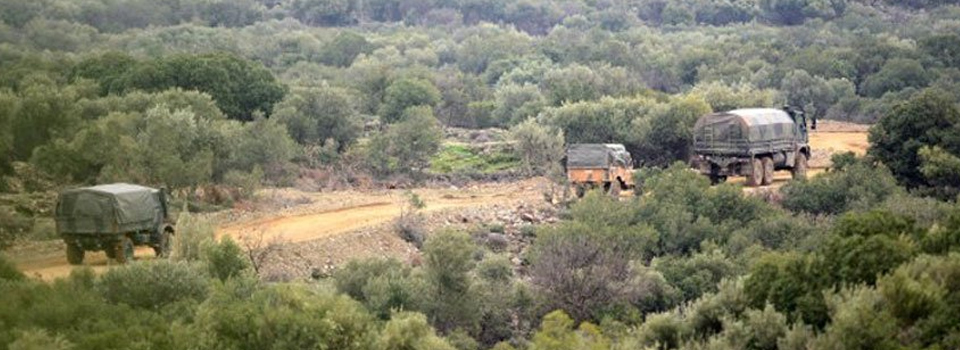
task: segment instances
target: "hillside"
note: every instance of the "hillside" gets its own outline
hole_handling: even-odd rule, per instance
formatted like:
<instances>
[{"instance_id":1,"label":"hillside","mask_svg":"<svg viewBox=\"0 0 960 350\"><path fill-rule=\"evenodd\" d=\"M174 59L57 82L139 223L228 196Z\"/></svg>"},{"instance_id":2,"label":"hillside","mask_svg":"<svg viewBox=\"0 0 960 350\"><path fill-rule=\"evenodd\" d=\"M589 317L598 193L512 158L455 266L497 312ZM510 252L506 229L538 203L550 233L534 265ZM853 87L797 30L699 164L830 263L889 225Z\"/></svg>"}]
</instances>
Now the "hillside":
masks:
<instances>
[{"instance_id":1,"label":"hillside","mask_svg":"<svg viewBox=\"0 0 960 350\"><path fill-rule=\"evenodd\" d=\"M960 1L876 0L452 0L0 0L0 296L0 349L410 349L414 350L825 349L958 349L960 339ZM712 113L752 107L785 108L795 122L798 108L820 125L811 135L810 177L797 181L784 169L769 186L747 187L739 177L718 185L690 168L697 118ZM53 217L59 190L114 181L168 189L177 235L151 244L171 243L170 257L155 258L153 246L137 246L133 263L121 264L94 250L80 266L69 265ZM563 179L564 149L574 143L622 143L638 167L636 188L614 197L596 190L577 200ZM759 170L798 156L783 150L748 158L755 183ZM121 231L104 243L120 254L126 242L158 234Z\"/></svg>"}]
</instances>

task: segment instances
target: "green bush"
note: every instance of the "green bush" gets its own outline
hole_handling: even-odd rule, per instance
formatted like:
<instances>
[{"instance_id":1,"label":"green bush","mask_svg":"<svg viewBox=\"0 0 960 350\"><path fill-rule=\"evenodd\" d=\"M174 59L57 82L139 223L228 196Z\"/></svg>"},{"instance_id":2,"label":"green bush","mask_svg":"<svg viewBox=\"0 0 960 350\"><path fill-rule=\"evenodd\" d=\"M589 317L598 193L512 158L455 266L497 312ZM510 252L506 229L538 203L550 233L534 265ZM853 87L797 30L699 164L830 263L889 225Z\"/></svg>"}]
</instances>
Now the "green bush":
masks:
<instances>
[{"instance_id":1,"label":"green bush","mask_svg":"<svg viewBox=\"0 0 960 350\"><path fill-rule=\"evenodd\" d=\"M196 324L202 331L201 339L206 347L221 349L313 349L320 348L349 350L354 349L369 349L375 338L373 319L359 304L348 297L315 290L308 286L293 284L280 284L251 289L232 281L212 292L210 297L197 312Z\"/></svg>"},{"instance_id":2,"label":"green bush","mask_svg":"<svg viewBox=\"0 0 960 350\"><path fill-rule=\"evenodd\" d=\"M178 217L176 225L176 234L174 238L171 257L175 260L186 261L200 261L203 257L203 248L214 240L215 233L213 224L205 219L183 211Z\"/></svg>"},{"instance_id":3,"label":"green bush","mask_svg":"<svg viewBox=\"0 0 960 350\"><path fill-rule=\"evenodd\" d=\"M2 254L0 254L0 280L15 281L20 281L25 279L26 277L23 273L18 270L14 263L10 261Z\"/></svg>"},{"instance_id":4,"label":"green bush","mask_svg":"<svg viewBox=\"0 0 960 350\"><path fill-rule=\"evenodd\" d=\"M225 236L219 242L207 244L203 247L203 260L207 265L209 274L223 281L232 278L238 277L250 268L251 264L241 247L236 244L229 236Z\"/></svg>"},{"instance_id":5,"label":"green bush","mask_svg":"<svg viewBox=\"0 0 960 350\"><path fill-rule=\"evenodd\" d=\"M437 337L433 330L427 322L425 315L414 313L405 312L394 314L385 326L376 344L376 348L381 349L400 349L423 350L456 350L456 348L450 345L441 338Z\"/></svg>"},{"instance_id":6,"label":"green bush","mask_svg":"<svg viewBox=\"0 0 960 350\"><path fill-rule=\"evenodd\" d=\"M886 169L880 166L873 166L862 160L854 164L844 165L841 169L804 181L797 181L789 183L782 188L783 198L782 205L788 210L818 215L823 214L838 214L852 210L868 210L878 205L891 196L900 194L904 191L896 185L896 181Z\"/></svg>"},{"instance_id":7,"label":"green bush","mask_svg":"<svg viewBox=\"0 0 960 350\"><path fill-rule=\"evenodd\" d=\"M97 283L97 287L107 301L117 304L123 304L138 308L158 310L176 302L193 302L198 303L206 298L208 291L208 284L206 272L199 266L184 262L177 262L166 260L133 263L106 271Z\"/></svg>"}]
</instances>

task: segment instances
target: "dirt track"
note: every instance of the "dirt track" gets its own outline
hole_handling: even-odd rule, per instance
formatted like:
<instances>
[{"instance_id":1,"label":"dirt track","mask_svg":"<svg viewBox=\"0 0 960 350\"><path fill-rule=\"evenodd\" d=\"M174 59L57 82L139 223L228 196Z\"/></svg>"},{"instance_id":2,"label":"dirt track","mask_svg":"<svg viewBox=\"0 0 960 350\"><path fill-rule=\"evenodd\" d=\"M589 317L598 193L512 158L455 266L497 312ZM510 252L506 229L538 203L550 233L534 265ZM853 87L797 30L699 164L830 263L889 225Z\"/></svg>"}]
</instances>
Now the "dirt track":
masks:
<instances>
[{"instance_id":1,"label":"dirt track","mask_svg":"<svg viewBox=\"0 0 960 350\"><path fill-rule=\"evenodd\" d=\"M217 232L218 236L228 235L237 239L243 235L263 233L266 240L278 237L284 242L297 243L329 239L365 228L381 226L399 215L404 198L401 191L367 192L301 193L294 191L295 195L307 198L309 203L288 209L249 213L251 217L244 216L239 219L223 220ZM504 184L486 184L468 188L420 189L416 191L428 206L423 211L429 212L523 201L538 201L545 181L541 179L532 179ZM61 242L48 242L35 246L14 248L9 254L25 274L48 280L69 275L73 267L67 264ZM858 154L864 154L868 145L865 132L860 131L850 132L842 131L811 133L811 143L814 149L830 152L853 151ZM88 252L85 264L97 271L107 270L112 264L102 252ZM790 180L789 172L780 171L772 187L777 188ZM150 248L139 248L136 253L138 259L152 259L153 253ZM268 196L280 196L289 195L290 189L273 190ZM811 174L822 173L822 169L811 169ZM737 182L743 179L733 178L730 182Z\"/></svg>"},{"instance_id":2,"label":"dirt track","mask_svg":"<svg viewBox=\"0 0 960 350\"><path fill-rule=\"evenodd\" d=\"M285 243L297 243L324 239L355 231L363 228L381 225L400 215L401 205L405 198L400 190L375 193L356 193L302 194L310 197L311 203L303 206L277 212L259 213L260 218L245 218L219 226L217 233L218 237L229 236L238 239L243 235L258 234L262 231L265 242L277 237ZM428 213L437 211L518 201L537 200L543 179L530 179L506 184L486 184L469 188L421 189L416 191L427 205L422 212ZM27 274L47 280L67 276L74 268L67 263L61 243L51 241L51 245L14 249L10 253L20 269ZM84 264L99 272L108 269L113 263L101 252L88 252ZM145 247L136 250L136 259L153 259L153 250ZM275 190L285 192L290 190Z\"/></svg>"}]
</instances>

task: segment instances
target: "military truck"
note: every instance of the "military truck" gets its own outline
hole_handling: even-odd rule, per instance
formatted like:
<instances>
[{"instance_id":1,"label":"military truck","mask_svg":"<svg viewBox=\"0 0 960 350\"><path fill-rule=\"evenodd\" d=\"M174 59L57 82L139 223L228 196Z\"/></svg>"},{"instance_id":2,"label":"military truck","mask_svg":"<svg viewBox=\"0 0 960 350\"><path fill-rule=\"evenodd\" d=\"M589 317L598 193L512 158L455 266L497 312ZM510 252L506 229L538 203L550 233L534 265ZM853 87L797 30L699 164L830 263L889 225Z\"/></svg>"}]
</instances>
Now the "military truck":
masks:
<instances>
[{"instance_id":1,"label":"military truck","mask_svg":"<svg viewBox=\"0 0 960 350\"><path fill-rule=\"evenodd\" d=\"M132 260L135 245L146 245L153 248L158 257L169 256L171 237L175 232L168 210L166 191L130 184L118 183L73 189L60 192L55 210L56 231L65 242L67 259L70 264L77 265L82 263L86 251L104 251L108 257L122 263Z\"/></svg>"},{"instance_id":2,"label":"military truck","mask_svg":"<svg viewBox=\"0 0 960 350\"><path fill-rule=\"evenodd\" d=\"M696 155L694 161L702 174L708 175L713 183L724 182L728 176L740 175L746 176L748 186L768 185L773 182L775 170L790 170L795 179L805 178L807 170L807 162L811 153L808 137L806 117L802 110L790 107L782 109L760 108L742 109L710 114L700 117L694 128L694 151ZM815 119L811 129L817 128Z\"/></svg>"},{"instance_id":3,"label":"military truck","mask_svg":"<svg viewBox=\"0 0 960 350\"><path fill-rule=\"evenodd\" d=\"M577 196L582 197L587 189L600 188L614 196L619 195L620 191L634 186L633 177L633 162L629 153L622 144L572 144L567 148L566 157L566 169L568 181L574 186Z\"/></svg>"}]
</instances>

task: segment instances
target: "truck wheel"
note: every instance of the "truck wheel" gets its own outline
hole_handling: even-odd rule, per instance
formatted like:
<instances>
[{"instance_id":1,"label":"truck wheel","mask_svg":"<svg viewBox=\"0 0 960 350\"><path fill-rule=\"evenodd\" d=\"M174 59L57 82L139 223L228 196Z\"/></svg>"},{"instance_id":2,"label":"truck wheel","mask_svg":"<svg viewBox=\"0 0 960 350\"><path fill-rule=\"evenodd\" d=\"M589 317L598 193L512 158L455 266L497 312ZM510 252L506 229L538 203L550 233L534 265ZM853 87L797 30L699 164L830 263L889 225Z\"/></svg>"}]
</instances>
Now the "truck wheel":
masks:
<instances>
[{"instance_id":1,"label":"truck wheel","mask_svg":"<svg viewBox=\"0 0 960 350\"><path fill-rule=\"evenodd\" d=\"M801 179L805 179L807 175L807 156L803 152L797 154L794 168L792 169L792 173L793 179L797 180Z\"/></svg>"},{"instance_id":2,"label":"truck wheel","mask_svg":"<svg viewBox=\"0 0 960 350\"><path fill-rule=\"evenodd\" d=\"M129 237L123 236L115 245L115 249L114 253L116 262L122 264L132 261L134 256L134 249L132 241Z\"/></svg>"},{"instance_id":3,"label":"truck wheel","mask_svg":"<svg viewBox=\"0 0 960 350\"><path fill-rule=\"evenodd\" d=\"M769 185L773 182L774 178L774 171L775 171L773 159L770 157L765 157L761 160L763 167L763 180L761 181L762 185Z\"/></svg>"},{"instance_id":4,"label":"truck wheel","mask_svg":"<svg viewBox=\"0 0 960 350\"><path fill-rule=\"evenodd\" d=\"M609 184L609 189L608 193L614 198L618 198L622 189L622 187L618 180Z\"/></svg>"},{"instance_id":5,"label":"truck wheel","mask_svg":"<svg viewBox=\"0 0 960 350\"><path fill-rule=\"evenodd\" d=\"M160 236L160 240L154 248L157 257L166 258L170 256L171 246L172 231L166 228Z\"/></svg>"},{"instance_id":6,"label":"truck wheel","mask_svg":"<svg viewBox=\"0 0 960 350\"><path fill-rule=\"evenodd\" d=\"M747 176L746 182L747 186L755 187L760 185L763 179L763 166L762 161L758 158L751 158L749 165L749 170L750 172Z\"/></svg>"},{"instance_id":7,"label":"truck wheel","mask_svg":"<svg viewBox=\"0 0 960 350\"><path fill-rule=\"evenodd\" d=\"M79 265L83 263L85 251L79 246L75 244L67 243L66 246L66 252L68 263L72 265Z\"/></svg>"},{"instance_id":8,"label":"truck wheel","mask_svg":"<svg viewBox=\"0 0 960 350\"><path fill-rule=\"evenodd\" d=\"M709 177L711 184L711 185L715 185L723 183L727 180L727 177L725 176L720 175L716 174L710 174Z\"/></svg>"},{"instance_id":9,"label":"truck wheel","mask_svg":"<svg viewBox=\"0 0 960 350\"><path fill-rule=\"evenodd\" d=\"M586 193L586 189L584 185L580 184L579 184L575 186L575 193L578 198L582 198L585 194Z\"/></svg>"}]
</instances>

